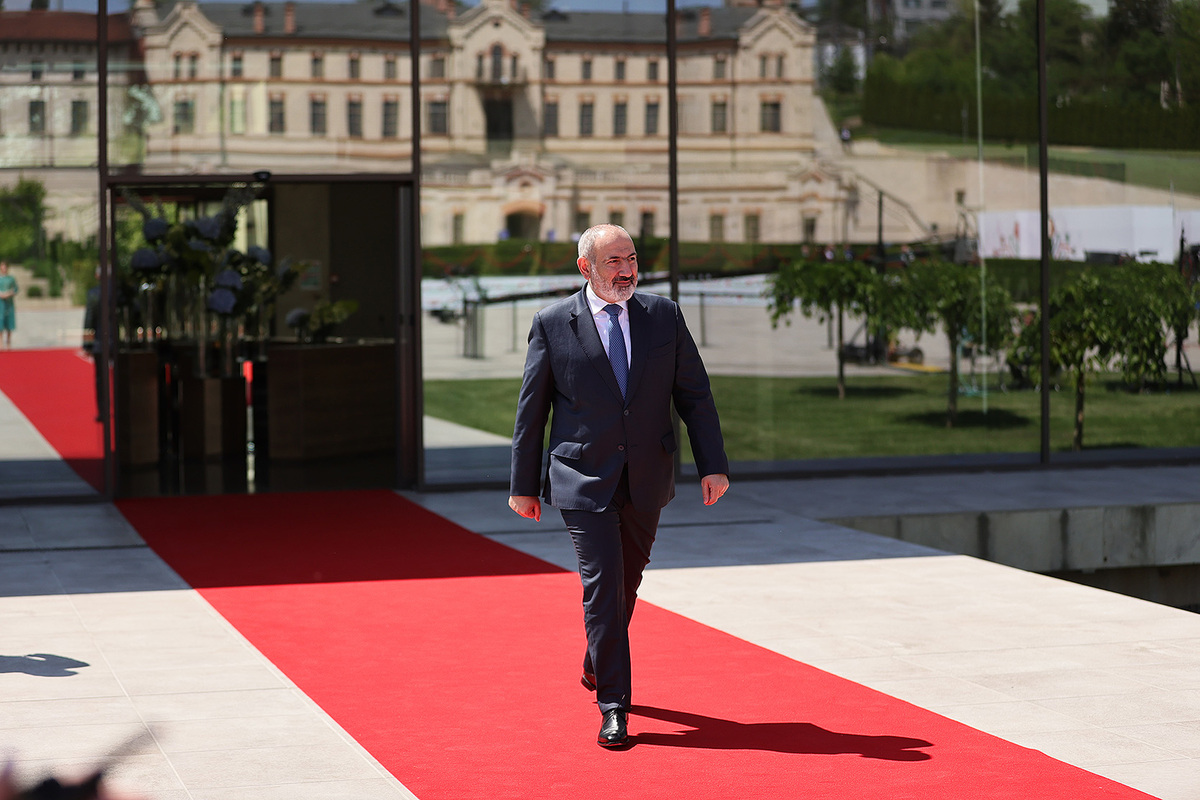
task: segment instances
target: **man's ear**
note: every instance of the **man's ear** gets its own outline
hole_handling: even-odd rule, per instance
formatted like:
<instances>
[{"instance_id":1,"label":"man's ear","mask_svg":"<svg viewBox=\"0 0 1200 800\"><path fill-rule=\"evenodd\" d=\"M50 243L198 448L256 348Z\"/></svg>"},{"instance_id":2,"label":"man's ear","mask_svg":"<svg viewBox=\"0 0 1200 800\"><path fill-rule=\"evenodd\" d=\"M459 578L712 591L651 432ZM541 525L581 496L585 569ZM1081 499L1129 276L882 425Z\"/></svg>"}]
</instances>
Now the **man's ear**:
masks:
<instances>
[{"instance_id":1,"label":"man's ear","mask_svg":"<svg viewBox=\"0 0 1200 800\"><path fill-rule=\"evenodd\" d=\"M589 272L589 265L587 259L580 257L577 260L577 265L580 272L584 277L590 279Z\"/></svg>"}]
</instances>

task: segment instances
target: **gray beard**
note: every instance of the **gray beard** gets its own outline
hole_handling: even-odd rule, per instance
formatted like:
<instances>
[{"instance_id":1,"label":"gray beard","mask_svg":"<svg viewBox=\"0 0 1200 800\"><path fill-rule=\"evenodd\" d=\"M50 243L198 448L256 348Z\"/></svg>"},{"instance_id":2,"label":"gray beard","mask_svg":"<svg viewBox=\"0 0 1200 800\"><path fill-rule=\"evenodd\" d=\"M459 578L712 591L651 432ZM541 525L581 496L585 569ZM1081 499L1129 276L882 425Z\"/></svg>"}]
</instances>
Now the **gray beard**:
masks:
<instances>
[{"instance_id":1,"label":"gray beard","mask_svg":"<svg viewBox=\"0 0 1200 800\"><path fill-rule=\"evenodd\" d=\"M632 298L637 286L637 280L636 278L626 287L619 288L610 284L606 286L599 286L596 280L589 278L589 284L597 297L611 303L618 303L627 301Z\"/></svg>"}]
</instances>

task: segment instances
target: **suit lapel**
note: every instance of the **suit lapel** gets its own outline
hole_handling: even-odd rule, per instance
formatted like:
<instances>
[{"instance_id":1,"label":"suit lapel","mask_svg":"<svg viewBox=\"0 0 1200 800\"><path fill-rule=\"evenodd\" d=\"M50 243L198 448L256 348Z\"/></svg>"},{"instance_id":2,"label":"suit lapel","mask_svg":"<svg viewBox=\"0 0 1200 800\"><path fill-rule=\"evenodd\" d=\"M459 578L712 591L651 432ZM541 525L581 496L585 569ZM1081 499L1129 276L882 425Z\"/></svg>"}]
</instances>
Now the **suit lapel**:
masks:
<instances>
[{"instance_id":1,"label":"suit lapel","mask_svg":"<svg viewBox=\"0 0 1200 800\"><path fill-rule=\"evenodd\" d=\"M588 359L609 388L618 399L622 399L621 391L616 381L611 364L601 341L585 295L585 291L581 290L575 297L574 308L570 324L575 335Z\"/></svg>"},{"instance_id":2,"label":"suit lapel","mask_svg":"<svg viewBox=\"0 0 1200 800\"><path fill-rule=\"evenodd\" d=\"M631 358L627 389L627 396L632 397L638 386L646 366L650 344L651 317L641 298L635 293L627 304L629 315L630 330Z\"/></svg>"}]
</instances>

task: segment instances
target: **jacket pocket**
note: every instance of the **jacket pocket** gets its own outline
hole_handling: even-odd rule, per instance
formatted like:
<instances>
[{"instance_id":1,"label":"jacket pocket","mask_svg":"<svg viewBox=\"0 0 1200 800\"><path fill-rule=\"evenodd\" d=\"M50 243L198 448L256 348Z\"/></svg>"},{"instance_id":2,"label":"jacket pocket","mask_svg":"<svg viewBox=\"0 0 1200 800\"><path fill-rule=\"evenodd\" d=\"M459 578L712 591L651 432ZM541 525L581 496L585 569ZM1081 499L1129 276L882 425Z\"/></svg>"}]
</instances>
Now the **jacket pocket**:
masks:
<instances>
[{"instance_id":1,"label":"jacket pocket","mask_svg":"<svg viewBox=\"0 0 1200 800\"><path fill-rule=\"evenodd\" d=\"M674 431L667 433L661 440L662 446L667 453L674 453L677 447Z\"/></svg>"},{"instance_id":2,"label":"jacket pocket","mask_svg":"<svg viewBox=\"0 0 1200 800\"><path fill-rule=\"evenodd\" d=\"M559 458L577 460L582 457L583 446L581 443L566 441L560 443L552 448L550 454Z\"/></svg>"}]
</instances>

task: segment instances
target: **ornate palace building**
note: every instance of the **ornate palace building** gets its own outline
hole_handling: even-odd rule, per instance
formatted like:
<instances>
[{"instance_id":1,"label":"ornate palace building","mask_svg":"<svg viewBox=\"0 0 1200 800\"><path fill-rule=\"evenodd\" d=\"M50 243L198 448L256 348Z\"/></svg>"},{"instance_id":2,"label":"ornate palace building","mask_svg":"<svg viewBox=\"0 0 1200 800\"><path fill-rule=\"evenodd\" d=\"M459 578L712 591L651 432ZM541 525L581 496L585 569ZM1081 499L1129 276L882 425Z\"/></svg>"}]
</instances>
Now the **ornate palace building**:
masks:
<instances>
[{"instance_id":1,"label":"ornate palace building","mask_svg":"<svg viewBox=\"0 0 1200 800\"><path fill-rule=\"evenodd\" d=\"M0 182L9 185L22 177L40 180L46 186L51 213L45 224L48 230L80 241L96 232L96 175L99 114L97 87L97 16L79 12L0 11ZM109 59L116 66L109 85L120 100L111 106L107 127L112 151L124 160L136 159L142 151L143 105L137 97L154 106L142 68L142 58L127 15L112 15L108 21Z\"/></svg>"},{"instance_id":2,"label":"ornate palace building","mask_svg":"<svg viewBox=\"0 0 1200 800\"><path fill-rule=\"evenodd\" d=\"M504 0L486 0L460 13L448 2L420 7L420 112L412 110L408 3L210 3L138 1L129 16L115 16L110 38L119 49L122 83L109 85L113 165L153 173L400 173L411 169L414 115L421 125L423 244L484 243L503 238L562 240L598 221L616 221L638 234L668 235L668 56L665 14L548 11L538 15ZM836 172L819 166L814 148L814 30L788 7L769 4L681 10L676 37L680 238L687 241L828 241L849 238L845 217L855 194ZM15 96L6 86L0 117L8 144L21 143L15 166L46 167L51 134L10 108ZM91 134L78 104L59 91L44 113L82 142ZM71 53L49 53L32 86L71 81ZM62 19L61 12L28 12L27 16ZM49 42L54 24L31 37ZM25 69L32 69L33 55L19 52Z\"/></svg>"}]
</instances>

